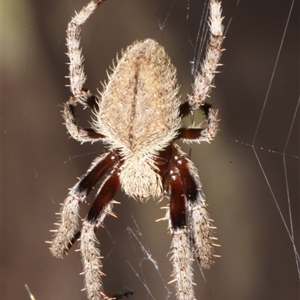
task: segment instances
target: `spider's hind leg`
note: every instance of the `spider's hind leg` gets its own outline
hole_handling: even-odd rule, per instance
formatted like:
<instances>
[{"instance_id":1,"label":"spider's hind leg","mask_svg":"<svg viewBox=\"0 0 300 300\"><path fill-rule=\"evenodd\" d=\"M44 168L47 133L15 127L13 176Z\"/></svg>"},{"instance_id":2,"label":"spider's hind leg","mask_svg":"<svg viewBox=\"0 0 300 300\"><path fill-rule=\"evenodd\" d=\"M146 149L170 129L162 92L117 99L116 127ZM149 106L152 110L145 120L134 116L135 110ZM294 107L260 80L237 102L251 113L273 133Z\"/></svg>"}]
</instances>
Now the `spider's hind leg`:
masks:
<instances>
[{"instance_id":1,"label":"spider's hind leg","mask_svg":"<svg viewBox=\"0 0 300 300\"><path fill-rule=\"evenodd\" d=\"M111 152L95 159L88 171L70 191L62 206L59 216L59 223L56 224L55 235L51 243L50 250L53 256L60 258L65 254L80 235L78 230L79 214L79 205L84 201L91 190L97 183L113 166L116 162L116 157L115 153Z\"/></svg>"},{"instance_id":2,"label":"spider's hind leg","mask_svg":"<svg viewBox=\"0 0 300 300\"><path fill-rule=\"evenodd\" d=\"M215 255L213 250L213 246L219 246L214 243L213 230L216 228L211 225L212 220L210 219L206 209L206 205L204 193L203 193L197 170L193 163L181 154L179 149L177 149L178 153L177 165L183 182L185 196L187 201L187 205L190 218L189 222L189 226L191 229L192 239L191 239L194 249L194 253L202 268L208 269L213 264Z\"/></svg>"},{"instance_id":3,"label":"spider's hind leg","mask_svg":"<svg viewBox=\"0 0 300 300\"><path fill-rule=\"evenodd\" d=\"M167 213L167 217L169 220L169 229L172 236L171 249L171 257L170 259L173 266L173 270L172 277L176 287L176 294L178 299L183 300L195 299L193 285L193 266L192 268L193 255L191 249L186 223L186 202L183 182L178 169L175 164L172 164L165 179L168 181L169 186L170 204Z\"/></svg>"},{"instance_id":4,"label":"spider's hind leg","mask_svg":"<svg viewBox=\"0 0 300 300\"><path fill-rule=\"evenodd\" d=\"M214 228L211 224L206 208L204 195L202 191L197 171L192 162L185 157L177 145L173 145L172 150L172 158L164 182L168 187L170 198L170 205L166 215L169 220L169 228L172 235L171 254L172 252L171 260L173 267L173 276L176 283L176 288L178 299L183 300L195 299L193 288L193 271L192 267L193 251L202 268L209 268L213 262L214 255L213 252L213 241L212 232ZM188 216L190 218L187 223Z\"/></svg>"},{"instance_id":5,"label":"spider's hind leg","mask_svg":"<svg viewBox=\"0 0 300 300\"><path fill-rule=\"evenodd\" d=\"M105 274L101 271L102 267L100 251L98 245L99 243L95 234L96 229L103 224L104 219L107 214L113 215L112 210L114 201L113 198L120 185L119 176L120 165L115 167L112 173L109 175L100 188L89 212L83 223L80 246L83 264L84 268L85 286L88 298L93 300L108 299L103 290L101 276Z\"/></svg>"}]
</instances>

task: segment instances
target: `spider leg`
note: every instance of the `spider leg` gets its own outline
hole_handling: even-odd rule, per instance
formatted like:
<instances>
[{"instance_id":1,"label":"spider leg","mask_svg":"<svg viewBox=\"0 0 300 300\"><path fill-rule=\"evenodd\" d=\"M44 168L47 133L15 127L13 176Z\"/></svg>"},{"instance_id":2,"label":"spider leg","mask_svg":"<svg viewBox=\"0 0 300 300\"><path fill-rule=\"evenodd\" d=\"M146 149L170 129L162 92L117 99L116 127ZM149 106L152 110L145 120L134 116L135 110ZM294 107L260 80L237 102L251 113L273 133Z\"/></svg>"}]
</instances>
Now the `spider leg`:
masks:
<instances>
[{"instance_id":1,"label":"spider leg","mask_svg":"<svg viewBox=\"0 0 300 300\"><path fill-rule=\"evenodd\" d=\"M59 224L58 222L57 227L54 231L55 235L51 244L50 250L54 257L62 258L64 253L66 253L75 240L80 237L80 232L78 230L79 208L79 204L85 201L88 194L95 185L113 166L116 162L116 154L112 151L111 153L102 155L95 160L85 175L80 180L70 191L62 206L60 213Z\"/></svg>"},{"instance_id":2,"label":"spider leg","mask_svg":"<svg viewBox=\"0 0 300 300\"><path fill-rule=\"evenodd\" d=\"M104 136L93 129L92 128L84 129L78 126L75 119L74 112L75 107L79 102L84 108L88 107L97 112L99 99L88 90L82 87L86 80L86 76L84 70L82 51L80 44L80 37L81 27L96 9L104 0L92 0L87 6L83 7L81 11L74 16L68 25L66 43L68 51L67 54L69 58L69 72L70 88L73 95L64 106L63 115L67 129L73 138L81 142L92 142L103 138Z\"/></svg>"},{"instance_id":3,"label":"spider leg","mask_svg":"<svg viewBox=\"0 0 300 300\"><path fill-rule=\"evenodd\" d=\"M210 91L213 86L214 79L217 68L220 64L219 63L223 49L222 50L222 45L224 38L223 32L221 3L217 0L210 0L210 6L209 27L210 33L205 56L201 68L194 81L193 88L193 93L189 96L187 101L181 105L180 110L181 116L184 117L193 111L204 105L205 105L205 98L209 95Z\"/></svg>"},{"instance_id":4,"label":"spider leg","mask_svg":"<svg viewBox=\"0 0 300 300\"><path fill-rule=\"evenodd\" d=\"M101 270L102 267L100 251L98 245L99 243L94 232L103 222L107 214L112 214L113 198L120 185L119 175L120 163L113 171L111 175L109 175L100 188L97 194L94 202L85 220L84 219L81 235L81 241L80 245L83 264L84 268L85 284L85 288L87 292L88 299L94 300L107 299L103 291L101 276L104 275Z\"/></svg>"},{"instance_id":5,"label":"spider leg","mask_svg":"<svg viewBox=\"0 0 300 300\"><path fill-rule=\"evenodd\" d=\"M194 248L194 253L200 264L204 268L209 269L212 264L213 264L215 256L213 250L213 246L220 246L214 243L215 237L213 237L213 230L216 229L212 225L208 214L206 210L205 196L202 190L197 170L193 163L181 154L179 147L174 150L175 154L174 159L183 182L184 194L186 198L190 217L189 224L192 230L192 234L193 238L192 241Z\"/></svg>"},{"instance_id":6,"label":"spider leg","mask_svg":"<svg viewBox=\"0 0 300 300\"><path fill-rule=\"evenodd\" d=\"M80 39L81 27L92 14L103 0L91 0L88 5L83 7L80 12L75 14L68 25L66 43L68 50L67 54L70 60L69 67L69 71L70 87L71 91L75 98L76 102L78 101L85 105L87 101L88 95L87 91L83 89L83 85L86 79L86 74L85 76L84 69L82 51L80 44Z\"/></svg>"},{"instance_id":7,"label":"spider leg","mask_svg":"<svg viewBox=\"0 0 300 300\"><path fill-rule=\"evenodd\" d=\"M192 267L193 255L191 250L186 219L186 195L184 183L179 167L181 162L178 155L183 155L177 150L177 146L173 143L159 153L156 159L156 165L158 168L163 179L163 184L165 192L170 198L170 202L167 211L166 218L169 222L169 230L172 236L171 249L171 256L170 260L173 266L173 271L172 276L174 279L170 282L175 282L177 299L182 300L195 300L193 286L193 271Z\"/></svg>"},{"instance_id":8,"label":"spider leg","mask_svg":"<svg viewBox=\"0 0 300 300\"><path fill-rule=\"evenodd\" d=\"M168 156L171 160L168 170L164 177L164 186L170 196L170 204L167 213L167 219L169 219L169 230L172 235L171 252L171 262L173 266L173 271L172 276L176 285L176 295L179 300L186 300L195 299L193 288L193 274L192 263L193 259L192 246L194 251L195 256L203 268L208 268L212 265L214 256L213 251L213 240L215 239L212 235L213 227L207 213L204 195L202 191L200 181L195 167L192 162L185 157L179 147L175 144L161 153L165 160ZM187 225L187 211L190 219ZM191 233L187 230L191 228Z\"/></svg>"},{"instance_id":9,"label":"spider leg","mask_svg":"<svg viewBox=\"0 0 300 300\"><path fill-rule=\"evenodd\" d=\"M170 200L169 211L166 213L169 218L169 228L172 235L171 250L171 262L173 266L173 270L172 277L175 277L171 282L175 281L177 299L182 300L195 300L193 285L193 270L192 266L193 256L190 246L187 230L186 221L186 202L183 182L178 168L174 164L170 167L168 176Z\"/></svg>"},{"instance_id":10,"label":"spider leg","mask_svg":"<svg viewBox=\"0 0 300 300\"><path fill-rule=\"evenodd\" d=\"M79 126L76 121L75 114L75 108L77 105L76 99L72 96L73 97L70 97L69 101L64 104L64 108L62 112L62 115L65 121L65 124L70 135L76 140L82 143L87 142L94 142L100 140L104 138L104 135L101 134L97 132L92 128L85 128L85 129ZM96 98L93 96L91 96L89 102L94 102L96 101L92 99L92 97ZM93 110L97 110L96 108Z\"/></svg>"},{"instance_id":11,"label":"spider leg","mask_svg":"<svg viewBox=\"0 0 300 300\"><path fill-rule=\"evenodd\" d=\"M204 112L207 122L207 123L206 127L199 127L181 128L179 129L179 133L177 137L175 138L179 139L183 139L185 143L197 142L199 143L203 141L208 142L209 142L216 136L218 129L218 125L219 121L217 118L218 110L211 108L213 107L209 104L206 103L199 108Z\"/></svg>"}]
</instances>

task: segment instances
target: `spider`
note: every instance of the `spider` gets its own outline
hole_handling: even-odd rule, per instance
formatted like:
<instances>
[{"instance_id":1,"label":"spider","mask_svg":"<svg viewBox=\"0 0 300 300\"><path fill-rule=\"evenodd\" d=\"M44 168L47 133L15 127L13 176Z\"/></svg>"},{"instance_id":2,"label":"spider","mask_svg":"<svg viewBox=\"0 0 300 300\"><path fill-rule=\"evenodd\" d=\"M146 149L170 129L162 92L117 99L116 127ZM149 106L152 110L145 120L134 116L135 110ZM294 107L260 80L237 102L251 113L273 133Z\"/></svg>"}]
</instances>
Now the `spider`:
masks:
<instances>
[{"instance_id":1,"label":"spider","mask_svg":"<svg viewBox=\"0 0 300 300\"><path fill-rule=\"evenodd\" d=\"M220 1L210 0L210 17L208 22L210 34L205 57L193 84L193 92L183 104L179 101L176 71L163 47L151 39L135 42L125 50L117 61L100 96L96 96L82 86L86 79L80 45L80 28L104 0L93 0L73 17L67 28L67 44L69 61L69 76L72 95L64 105L62 114L69 134L80 143L101 141L107 146L108 152L96 158L89 169L71 189L62 206L54 237L50 249L53 255L60 258L65 254L76 240L80 238L80 249L84 266L85 284L88 299L107 299L101 282L102 268L101 257L95 232L98 227L102 225L106 215L113 215L112 209L115 202L113 198L118 189L122 188L128 196L144 201L150 198L168 197L169 201L165 218L172 238L171 247L171 260L177 300L194 300L192 260L194 256L203 268L208 268L212 265L215 255L213 249L214 244L213 227L207 213L204 196L196 167L185 155L175 141L180 139L188 143L205 141L209 142L215 137L218 127L217 110L204 101L211 89L222 52L223 30ZM91 128L84 129L78 125L75 116L75 109L78 104L91 109L94 115ZM89 193L100 180L103 180L87 215L79 227L79 205L86 200ZM186 128L181 127L182 119L198 110L203 112L207 120L205 127L193 126Z\"/></svg>"}]
</instances>

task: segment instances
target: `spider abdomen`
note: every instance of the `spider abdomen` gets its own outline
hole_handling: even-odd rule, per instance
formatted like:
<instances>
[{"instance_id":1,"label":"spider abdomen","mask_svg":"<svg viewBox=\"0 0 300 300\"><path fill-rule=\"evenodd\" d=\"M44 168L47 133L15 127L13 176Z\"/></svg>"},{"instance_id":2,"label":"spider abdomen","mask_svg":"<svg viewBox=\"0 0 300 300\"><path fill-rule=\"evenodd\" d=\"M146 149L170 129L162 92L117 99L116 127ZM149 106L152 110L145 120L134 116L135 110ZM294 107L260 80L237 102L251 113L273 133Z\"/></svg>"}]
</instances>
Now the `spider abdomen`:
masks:
<instances>
[{"instance_id":1,"label":"spider abdomen","mask_svg":"<svg viewBox=\"0 0 300 300\"><path fill-rule=\"evenodd\" d=\"M112 73L102 95L99 114L95 123L96 130L106 136L105 141L114 148L118 148L123 152L134 152L145 151L147 149L151 152L161 150L176 136L180 121L178 108L180 104L177 94L178 90L176 76L176 71L172 64L163 47L153 40L149 39L144 41L136 42L124 51L121 58L117 60L117 64Z\"/></svg>"}]
</instances>

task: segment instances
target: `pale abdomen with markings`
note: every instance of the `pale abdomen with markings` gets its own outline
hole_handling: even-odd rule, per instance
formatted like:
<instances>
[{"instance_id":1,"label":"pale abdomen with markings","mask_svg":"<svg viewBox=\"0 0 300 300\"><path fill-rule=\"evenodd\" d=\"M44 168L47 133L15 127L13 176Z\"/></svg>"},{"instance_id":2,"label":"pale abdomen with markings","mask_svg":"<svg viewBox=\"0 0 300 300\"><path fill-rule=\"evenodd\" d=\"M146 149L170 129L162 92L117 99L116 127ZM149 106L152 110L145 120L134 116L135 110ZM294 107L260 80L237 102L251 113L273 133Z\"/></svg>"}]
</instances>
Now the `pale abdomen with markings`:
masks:
<instances>
[{"instance_id":1,"label":"pale abdomen with markings","mask_svg":"<svg viewBox=\"0 0 300 300\"><path fill-rule=\"evenodd\" d=\"M106 137L104 141L113 149L118 149L124 158L124 164L121 171L120 178L125 192L133 197L144 198L150 195L157 195L161 193L161 181L155 170L155 154L165 148L175 137L180 126L179 109L180 102L177 96L178 90L177 86L176 71L165 52L163 47L151 39L135 43L126 49L122 55L109 78L109 83L102 94L102 99L99 105L100 110L98 115L95 129ZM139 177L139 186L135 184Z\"/></svg>"}]
</instances>

